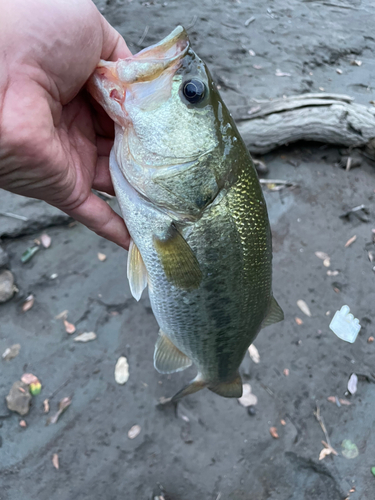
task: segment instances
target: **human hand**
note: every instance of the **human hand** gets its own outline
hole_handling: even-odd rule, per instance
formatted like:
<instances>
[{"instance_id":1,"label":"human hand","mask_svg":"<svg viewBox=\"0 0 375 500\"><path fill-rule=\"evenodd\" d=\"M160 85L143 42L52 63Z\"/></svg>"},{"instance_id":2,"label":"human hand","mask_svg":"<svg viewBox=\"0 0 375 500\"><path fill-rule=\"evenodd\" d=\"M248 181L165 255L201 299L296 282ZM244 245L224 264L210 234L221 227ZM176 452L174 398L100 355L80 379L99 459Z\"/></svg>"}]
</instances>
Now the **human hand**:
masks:
<instances>
[{"instance_id":1,"label":"human hand","mask_svg":"<svg viewBox=\"0 0 375 500\"><path fill-rule=\"evenodd\" d=\"M108 23L90 0L2 0L0 22L0 187L18 194L41 199L62 210L100 235L128 249L130 237L122 218L111 209L107 203L92 193L91 188L114 194L109 172L109 153L113 143L113 123L103 110L92 100L83 88L100 59L111 60L128 57L130 52L121 36Z\"/></svg>"}]
</instances>

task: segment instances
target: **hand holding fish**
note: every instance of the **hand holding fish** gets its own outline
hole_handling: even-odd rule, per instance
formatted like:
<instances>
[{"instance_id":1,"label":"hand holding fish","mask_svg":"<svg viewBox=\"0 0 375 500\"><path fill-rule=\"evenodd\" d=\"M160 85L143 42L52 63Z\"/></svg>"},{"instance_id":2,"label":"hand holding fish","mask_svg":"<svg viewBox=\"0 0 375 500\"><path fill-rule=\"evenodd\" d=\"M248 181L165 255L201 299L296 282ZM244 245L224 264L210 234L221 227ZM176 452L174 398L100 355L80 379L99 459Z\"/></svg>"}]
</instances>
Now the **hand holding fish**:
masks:
<instances>
[{"instance_id":1,"label":"hand holding fish","mask_svg":"<svg viewBox=\"0 0 375 500\"><path fill-rule=\"evenodd\" d=\"M111 209L107 203L92 193L92 188L114 194L108 167L110 150L113 143L113 122L99 106L95 104L83 88L100 59L111 60L128 57L130 52L121 36L107 22L90 0L53 0L40 0L33 2L33 9L27 0L4 0L1 7L0 30L0 131L0 187L18 194L44 200L62 210L100 235L127 249L129 242L129 235L122 219Z\"/></svg>"}]
</instances>

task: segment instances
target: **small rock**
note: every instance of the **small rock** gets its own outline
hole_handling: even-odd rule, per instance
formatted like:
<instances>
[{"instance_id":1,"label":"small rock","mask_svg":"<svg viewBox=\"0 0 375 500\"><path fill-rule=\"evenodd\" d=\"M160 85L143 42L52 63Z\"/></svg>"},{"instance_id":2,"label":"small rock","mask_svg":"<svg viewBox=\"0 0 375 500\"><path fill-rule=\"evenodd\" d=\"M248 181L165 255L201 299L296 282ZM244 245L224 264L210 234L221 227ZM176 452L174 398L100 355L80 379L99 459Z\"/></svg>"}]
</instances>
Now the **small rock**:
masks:
<instances>
[{"instance_id":1,"label":"small rock","mask_svg":"<svg viewBox=\"0 0 375 500\"><path fill-rule=\"evenodd\" d=\"M6 349L2 355L2 358L6 361L10 360L14 358L19 354L21 346L20 344L15 344L10 347Z\"/></svg>"},{"instance_id":2,"label":"small rock","mask_svg":"<svg viewBox=\"0 0 375 500\"><path fill-rule=\"evenodd\" d=\"M7 270L3 271L0 275L0 303L5 302L11 299L16 289L14 285L14 278L11 272Z\"/></svg>"},{"instance_id":3,"label":"small rock","mask_svg":"<svg viewBox=\"0 0 375 500\"><path fill-rule=\"evenodd\" d=\"M30 394L28 385L20 381L15 381L9 393L6 397L7 406L9 410L16 412L23 416L28 413L30 404L32 397Z\"/></svg>"},{"instance_id":4,"label":"small rock","mask_svg":"<svg viewBox=\"0 0 375 500\"><path fill-rule=\"evenodd\" d=\"M2 247L0 245L0 268L5 266L7 265L9 261L9 257L8 255Z\"/></svg>"},{"instance_id":5,"label":"small rock","mask_svg":"<svg viewBox=\"0 0 375 500\"><path fill-rule=\"evenodd\" d=\"M255 416L256 414L256 408L252 405L248 407L248 414L251 416Z\"/></svg>"}]
</instances>

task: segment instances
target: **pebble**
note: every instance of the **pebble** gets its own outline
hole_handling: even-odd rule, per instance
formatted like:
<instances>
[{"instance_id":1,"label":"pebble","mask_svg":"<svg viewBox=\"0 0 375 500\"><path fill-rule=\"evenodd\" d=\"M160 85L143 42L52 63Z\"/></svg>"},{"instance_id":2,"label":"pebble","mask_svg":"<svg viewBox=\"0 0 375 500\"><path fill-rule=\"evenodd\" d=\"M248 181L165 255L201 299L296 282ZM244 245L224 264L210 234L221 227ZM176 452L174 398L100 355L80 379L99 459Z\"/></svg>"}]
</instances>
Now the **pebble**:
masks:
<instances>
[{"instance_id":1,"label":"pebble","mask_svg":"<svg viewBox=\"0 0 375 500\"><path fill-rule=\"evenodd\" d=\"M21 381L15 381L9 393L6 397L7 406L9 410L19 413L21 416L26 415L29 411L30 404L32 397L29 391L29 386Z\"/></svg>"},{"instance_id":2,"label":"pebble","mask_svg":"<svg viewBox=\"0 0 375 500\"><path fill-rule=\"evenodd\" d=\"M1 273L0 274L0 303L5 302L12 298L16 289L14 285L14 279L13 274L8 270L6 270Z\"/></svg>"}]
</instances>

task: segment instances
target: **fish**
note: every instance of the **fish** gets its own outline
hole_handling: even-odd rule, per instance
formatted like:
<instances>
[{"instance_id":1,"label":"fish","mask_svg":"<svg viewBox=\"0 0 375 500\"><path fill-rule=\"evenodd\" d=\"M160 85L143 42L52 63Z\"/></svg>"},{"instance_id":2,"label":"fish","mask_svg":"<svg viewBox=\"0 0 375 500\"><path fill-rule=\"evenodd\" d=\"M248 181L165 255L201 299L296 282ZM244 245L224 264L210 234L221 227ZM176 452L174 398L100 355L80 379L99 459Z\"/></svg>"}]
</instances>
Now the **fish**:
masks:
<instances>
[{"instance_id":1,"label":"fish","mask_svg":"<svg viewBox=\"0 0 375 500\"><path fill-rule=\"evenodd\" d=\"M116 61L100 61L88 84L89 91L115 123L115 140L110 155L110 173L120 208L131 237L127 267L127 275L132 295L138 301L147 285L152 309L160 329L154 352L154 366L159 373L168 374L184 370L194 363L198 371L197 376L167 401L176 402L185 396L206 388L223 397L238 398L242 396L242 383L239 367L248 349L261 329L283 319L283 313L272 293L272 239L266 204L252 159L223 101L206 65L193 50L185 29L179 25L166 38L130 57Z\"/></svg>"}]
</instances>

